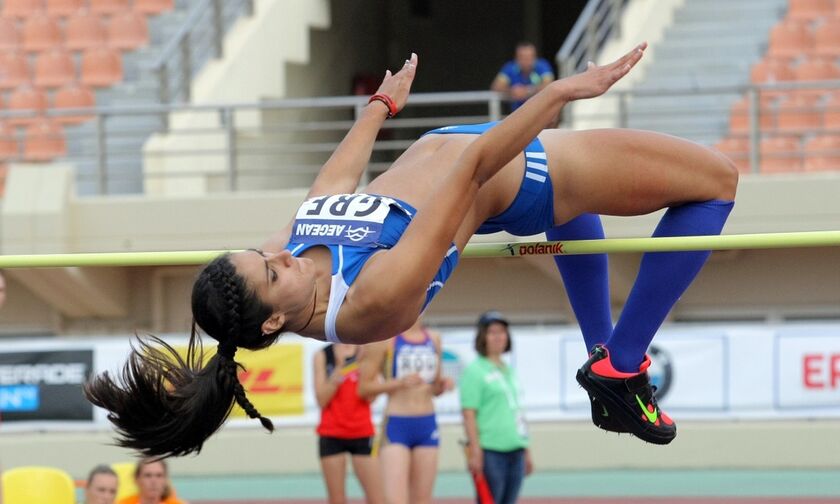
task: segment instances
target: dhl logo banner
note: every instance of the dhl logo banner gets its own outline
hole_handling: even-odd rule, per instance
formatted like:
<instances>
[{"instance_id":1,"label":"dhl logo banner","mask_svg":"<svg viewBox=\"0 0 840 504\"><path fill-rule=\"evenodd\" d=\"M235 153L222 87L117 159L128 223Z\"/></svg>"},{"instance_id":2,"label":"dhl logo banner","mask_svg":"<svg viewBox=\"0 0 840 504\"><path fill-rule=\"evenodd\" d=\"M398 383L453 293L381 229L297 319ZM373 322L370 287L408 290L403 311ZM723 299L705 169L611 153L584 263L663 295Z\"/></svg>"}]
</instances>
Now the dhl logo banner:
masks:
<instances>
[{"instance_id":1,"label":"dhl logo banner","mask_svg":"<svg viewBox=\"0 0 840 504\"><path fill-rule=\"evenodd\" d=\"M249 399L262 415L269 416L300 415L304 413L303 389L304 385L304 347L299 344L281 344L257 351L239 349L236 354L236 361L246 369L239 371L239 380L245 389ZM231 413L232 418L247 417L246 413L236 404ZM207 360L215 353L215 348L205 347ZM182 356L186 356L186 347L175 347Z\"/></svg>"}]
</instances>

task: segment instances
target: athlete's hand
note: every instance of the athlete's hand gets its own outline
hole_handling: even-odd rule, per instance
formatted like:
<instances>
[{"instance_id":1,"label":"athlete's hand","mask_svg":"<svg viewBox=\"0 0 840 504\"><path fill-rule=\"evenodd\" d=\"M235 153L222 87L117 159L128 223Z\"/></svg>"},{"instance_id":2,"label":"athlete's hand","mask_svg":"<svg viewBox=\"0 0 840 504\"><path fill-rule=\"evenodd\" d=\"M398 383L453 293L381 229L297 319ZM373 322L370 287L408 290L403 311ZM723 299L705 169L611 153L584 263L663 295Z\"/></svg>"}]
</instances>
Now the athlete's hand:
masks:
<instances>
[{"instance_id":1,"label":"athlete's hand","mask_svg":"<svg viewBox=\"0 0 840 504\"><path fill-rule=\"evenodd\" d=\"M525 471L525 475L528 476L533 473L534 468L532 459L530 454L530 450L526 448L524 453Z\"/></svg>"},{"instance_id":2,"label":"athlete's hand","mask_svg":"<svg viewBox=\"0 0 840 504\"><path fill-rule=\"evenodd\" d=\"M468 469L471 473L476 474L481 474L483 471L483 452L480 446L476 445L470 445L468 449L469 450L468 459Z\"/></svg>"},{"instance_id":3,"label":"athlete's hand","mask_svg":"<svg viewBox=\"0 0 840 504\"><path fill-rule=\"evenodd\" d=\"M415 77L418 59L416 54L412 52L410 59L406 60L402 68L397 73L392 74L390 70L386 71L385 76L382 83L378 89L376 94L384 94L393 99L399 112L404 107L407 101L411 86Z\"/></svg>"},{"instance_id":4,"label":"athlete's hand","mask_svg":"<svg viewBox=\"0 0 840 504\"><path fill-rule=\"evenodd\" d=\"M414 374L408 375L400 379L401 384L403 388L410 388L415 387L421 385L425 383L423 379L418 375L420 374Z\"/></svg>"},{"instance_id":5,"label":"athlete's hand","mask_svg":"<svg viewBox=\"0 0 840 504\"><path fill-rule=\"evenodd\" d=\"M628 73L638 62L642 57L648 43L644 42L614 62L603 66L599 66L590 61L587 70L579 74L556 81L557 86L563 86L565 98L573 100L597 97L603 94L613 85Z\"/></svg>"},{"instance_id":6,"label":"athlete's hand","mask_svg":"<svg viewBox=\"0 0 840 504\"><path fill-rule=\"evenodd\" d=\"M329 380L332 384L337 386L344 382L345 377L342 372L340 368L336 367L330 375Z\"/></svg>"}]
</instances>

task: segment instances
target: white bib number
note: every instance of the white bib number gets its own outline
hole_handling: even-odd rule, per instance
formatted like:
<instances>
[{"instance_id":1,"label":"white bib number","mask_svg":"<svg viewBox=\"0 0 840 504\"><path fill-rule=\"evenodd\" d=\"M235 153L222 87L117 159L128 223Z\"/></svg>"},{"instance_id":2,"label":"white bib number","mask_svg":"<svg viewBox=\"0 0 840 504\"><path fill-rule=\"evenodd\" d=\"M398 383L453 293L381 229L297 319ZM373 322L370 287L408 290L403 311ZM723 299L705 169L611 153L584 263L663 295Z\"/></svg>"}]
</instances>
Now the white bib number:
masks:
<instances>
[{"instance_id":1,"label":"white bib number","mask_svg":"<svg viewBox=\"0 0 840 504\"><path fill-rule=\"evenodd\" d=\"M358 246L375 246L381 234L383 225L392 205L399 206L395 200L386 197L361 194L343 194L317 197L305 201L298 210L293 227L290 241L294 243L325 244L334 244Z\"/></svg>"}]
</instances>

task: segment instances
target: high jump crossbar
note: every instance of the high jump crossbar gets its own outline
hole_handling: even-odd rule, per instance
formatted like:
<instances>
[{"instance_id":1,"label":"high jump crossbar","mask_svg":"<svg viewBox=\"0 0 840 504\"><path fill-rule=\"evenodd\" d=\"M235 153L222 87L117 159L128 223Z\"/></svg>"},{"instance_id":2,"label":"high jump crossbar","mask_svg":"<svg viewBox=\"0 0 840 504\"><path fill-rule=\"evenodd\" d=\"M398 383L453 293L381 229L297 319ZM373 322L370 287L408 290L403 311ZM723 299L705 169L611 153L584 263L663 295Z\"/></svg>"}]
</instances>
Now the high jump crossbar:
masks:
<instances>
[{"instance_id":1,"label":"high jump crossbar","mask_svg":"<svg viewBox=\"0 0 840 504\"><path fill-rule=\"evenodd\" d=\"M657 238L628 238L587 240L468 244L462 257L506 257L548 255L575 255L605 253L624 253L748 249L794 248L840 246L840 231L813 231L807 232L769 233L711 236L663 237ZM0 268L104 267L197 265L206 263L218 256L229 251L217 250L211 251L126 252L18 255L0 255Z\"/></svg>"}]
</instances>

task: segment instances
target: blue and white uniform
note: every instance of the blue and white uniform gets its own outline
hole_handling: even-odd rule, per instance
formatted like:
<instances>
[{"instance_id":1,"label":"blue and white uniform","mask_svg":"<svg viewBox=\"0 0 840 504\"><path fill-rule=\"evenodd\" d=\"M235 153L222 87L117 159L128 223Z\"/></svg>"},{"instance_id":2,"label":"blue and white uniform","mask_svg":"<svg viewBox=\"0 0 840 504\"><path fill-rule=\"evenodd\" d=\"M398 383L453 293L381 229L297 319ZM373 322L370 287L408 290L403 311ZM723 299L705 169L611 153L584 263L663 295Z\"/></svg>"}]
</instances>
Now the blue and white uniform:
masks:
<instances>
[{"instance_id":1,"label":"blue and white uniform","mask_svg":"<svg viewBox=\"0 0 840 504\"><path fill-rule=\"evenodd\" d=\"M332 258L332 276L330 296L325 321L325 332L328 342L341 342L335 328L339 310L350 287L369 258L378 251L392 248L399 240L416 212L412 206L402 201L386 197L359 193L322 196L306 200L298 209L287 248L295 258L313 246L325 246L330 250ZM423 310L448 279L458 262L458 251L453 243L446 255L438 271L427 289Z\"/></svg>"},{"instance_id":2,"label":"blue and white uniform","mask_svg":"<svg viewBox=\"0 0 840 504\"><path fill-rule=\"evenodd\" d=\"M435 344L430 335L424 330L425 339L419 343L406 340L402 334L396 336L389 350L386 372L389 378L400 379L410 375L416 374L428 384L433 384L438 374L439 360ZM437 447L439 443L439 437L435 414L433 412L427 415L413 416L400 416L390 415L385 420L385 425L383 429L385 437L384 441L391 444L401 444L410 449L420 446L429 447Z\"/></svg>"},{"instance_id":3,"label":"blue and white uniform","mask_svg":"<svg viewBox=\"0 0 840 504\"><path fill-rule=\"evenodd\" d=\"M298 210L287 248L295 258L313 246L326 246L332 254L332 279L329 303L325 320L325 333L328 341L336 343L341 341L335 327L338 314L347 292L368 259L378 251L392 248L398 241L416 213L415 209L406 202L383 196L359 193L315 197L304 202ZM476 233L486 234L504 231L520 236L528 236L543 232L553 227L553 192L544 149L540 141L535 139L525 148L526 168L518 194L508 209L483 223ZM454 243L446 254L438 271L428 287L423 309L427 306L447 281L457 264L460 257ZM485 123L473 125L442 127L426 134L481 134L496 123Z\"/></svg>"}]
</instances>

